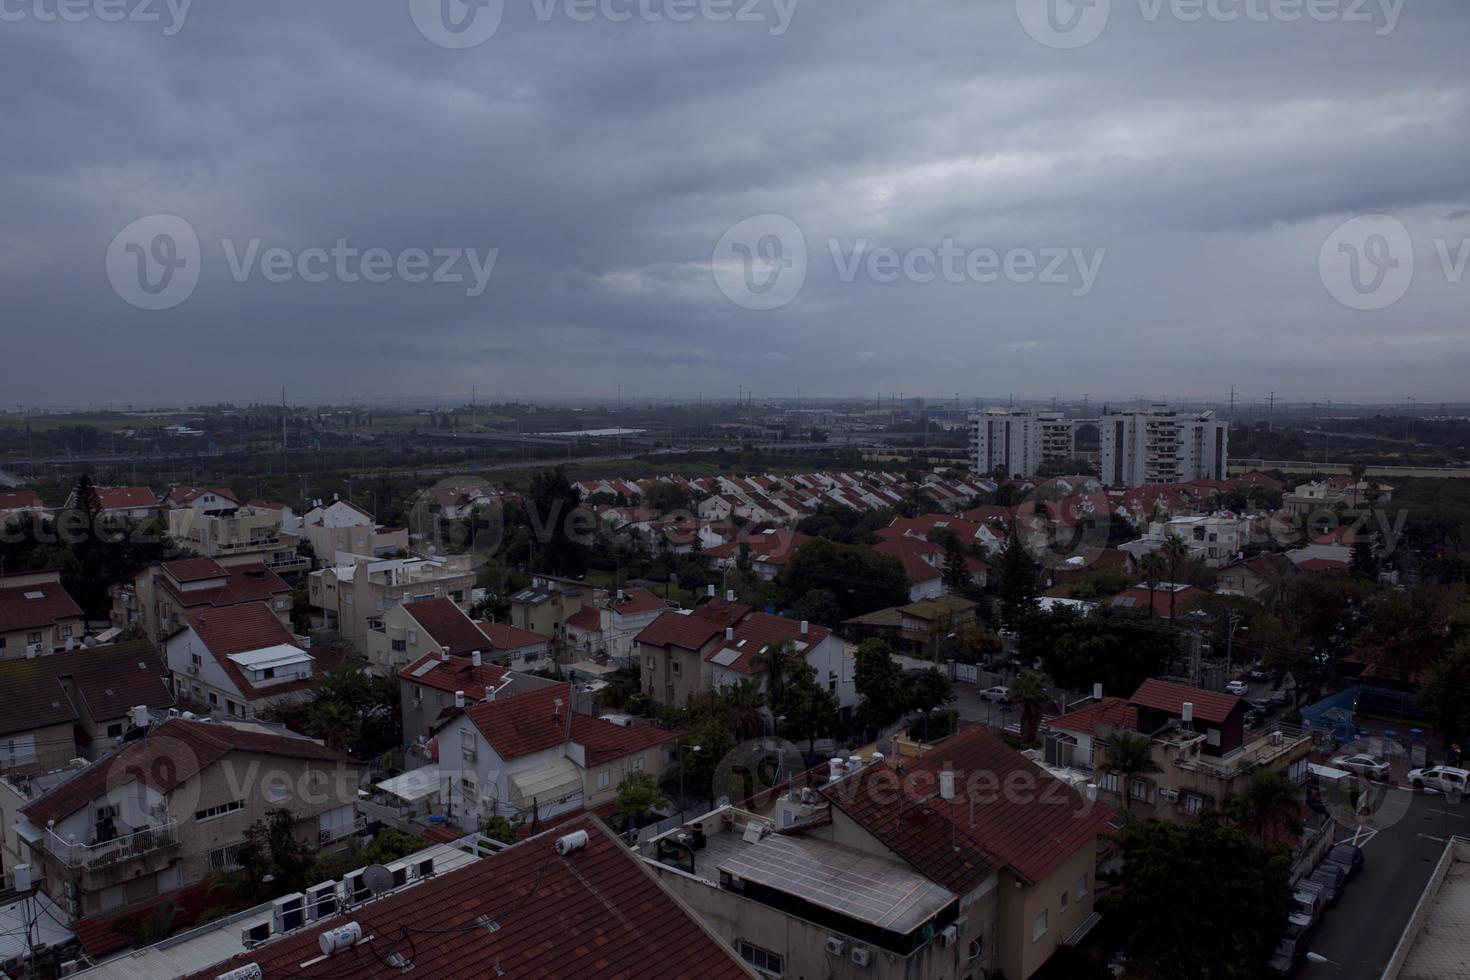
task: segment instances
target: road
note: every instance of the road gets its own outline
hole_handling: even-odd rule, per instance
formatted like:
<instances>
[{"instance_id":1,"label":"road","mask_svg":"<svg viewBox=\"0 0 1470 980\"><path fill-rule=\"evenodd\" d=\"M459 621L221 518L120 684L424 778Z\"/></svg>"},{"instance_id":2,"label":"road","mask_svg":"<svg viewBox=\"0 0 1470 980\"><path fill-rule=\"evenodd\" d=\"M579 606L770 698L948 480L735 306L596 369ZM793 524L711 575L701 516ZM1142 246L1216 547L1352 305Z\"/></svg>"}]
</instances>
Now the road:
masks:
<instances>
[{"instance_id":1,"label":"road","mask_svg":"<svg viewBox=\"0 0 1470 980\"><path fill-rule=\"evenodd\" d=\"M1364 866L1352 880L1337 907L1326 912L1308 948L1334 962L1330 964L1305 963L1295 975L1303 980L1379 980L1445 846L1446 830L1450 836L1469 833L1470 803L1447 803L1439 795L1394 788L1378 813L1378 823L1385 825L1364 844ZM1339 827L1339 837L1352 836L1349 830Z\"/></svg>"}]
</instances>

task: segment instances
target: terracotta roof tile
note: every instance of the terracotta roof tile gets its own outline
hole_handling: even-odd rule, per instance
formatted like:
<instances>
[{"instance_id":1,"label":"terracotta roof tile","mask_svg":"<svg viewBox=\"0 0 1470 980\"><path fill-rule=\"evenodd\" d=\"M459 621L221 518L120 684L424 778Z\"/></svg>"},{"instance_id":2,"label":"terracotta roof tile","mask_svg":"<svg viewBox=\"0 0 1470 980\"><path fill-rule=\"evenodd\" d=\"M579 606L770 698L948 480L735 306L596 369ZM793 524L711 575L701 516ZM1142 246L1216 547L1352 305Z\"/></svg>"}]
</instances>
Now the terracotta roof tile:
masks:
<instances>
[{"instance_id":1,"label":"terracotta roof tile","mask_svg":"<svg viewBox=\"0 0 1470 980\"><path fill-rule=\"evenodd\" d=\"M636 639L638 643L654 646L675 646L685 649L697 651L723 632L727 625L733 625L751 611L749 606L717 600L703 603L689 613L671 611L662 614L640 632Z\"/></svg>"},{"instance_id":2,"label":"terracotta roof tile","mask_svg":"<svg viewBox=\"0 0 1470 980\"><path fill-rule=\"evenodd\" d=\"M720 664L729 669L748 674L760 673L768 669L764 653L788 641L796 645L797 653L804 655L831 635L830 629L815 625L809 625L807 635L801 635L799 621L760 612L751 612L735 626L733 639L724 639L705 656L705 660L712 660L728 650L736 651L737 657L732 662Z\"/></svg>"},{"instance_id":3,"label":"terracotta roof tile","mask_svg":"<svg viewBox=\"0 0 1470 980\"><path fill-rule=\"evenodd\" d=\"M1243 706L1243 702L1237 696L1194 688L1154 678L1144 681L1129 699L1130 703L1137 707L1148 708L1176 716L1181 715L1183 702L1192 703L1195 718L1206 722L1223 723L1233 711Z\"/></svg>"},{"instance_id":4,"label":"terracotta roof tile","mask_svg":"<svg viewBox=\"0 0 1470 980\"><path fill-rule=\"evenodd\" d=\"M1124 699L1115 697L1106 697L1101 700L1062 715L1049 719L1046 723L1047 727L1073 732L1095 733L1103 726L1138 731L1138 709Z\"/></svg>"},{"instance_id":5,"label":"terracotta roof tile","mask_svg":"<svg viewBox=\"0 0 1470 980\"><path fill-rule=\"evenodd\" d=\"M557 685L528 692L507 699L485 702L467 708L465 712L502 760L507 761L559 745L569 740L585 747L590 766L678 738L677 732L647 724L625 727L588 715L572 712L570 726L567 717L571 702L571 685Z\"/></svg>"},{"instance_id":6,"label":"terracotta roof tile","mask_svg":"<svg viewBox=\"0 0 1470 980\"><path fill-rule=\"evenodd\" d=\"M479 627L450 599L441 597L403 605L403 610L417 622L434 642L454 655L464 655L488 649L489 641Z\"/></svg>"},{"instance_id":7,"label":"terracotta roof tile","mask_svg":"<svg viewBox=\"0 0 1470 980\"><path fill-rule=\"evenodd\" d=\"M291 593L291 587L260 562L223 567L226 576L224 584L216 588L193 590L180 589L165 575L155 575L155 583L166 590L185 608L204 606L222 607L241 603L265 601Z\"/></svg>"},{"instance_id":8,"label":"terracotta roof tile","mask_svg":"<svg viewBox=\"0 0 1470 980\"><path fill-rule=\"evenodd\" d=\"M506 624L499 623L479 622L478 626L488 641L490 652L514 651L549 643L551 638L543 634Z\"/></svg>"},{"instance_id":9,"label":"terracotta roof tile","mask_svg":"<svg viewBox=\"0 0 1470 980\"><path fill-rule=\"evenodd\" d=\"M293 634L283 626L265 603L245 603L237 605L193 611L186 614L186 621L240 692L248 700L297 692L311 686L321 674L320 668L313 658L310 678L280 682L257 688L229 655L284 645L299 646Z\"/></svg>"},{"instance_id":10,"label":"terracotta roof tile","mask_svg":"<svg viewBox=\"0 0 1470 980\"><path fill-rule=\"evenodd\" d=\"M82 618L82 610L58 582L48 582L39 584L0 589L0 633L13 632L43 628L60 622Z\"/></svg>"},{"instance_id":11,"label":"terracotta roof tile","mask_svg":"<svg viewBox=\"0 0 1470 980\"><path fill-rule=\"evenodd\" d=\"M399 672L399 678L422 686L450 693L463 690L470 700L482 700L485 686L498 686L510 671L497 665L482 662L482 666L476 668L468 657L454 656L446 661L432 653L409 665ZM424 673L415 673L426 663L436 663L434 668ZM518 693L511 689L507 694Z\"/></svg>"},{"instance_id":12,"label":"terracotta roof tile","mask_svg":"<svg viewBox=\"0 0 1470 980\"><path fill-rule=\"evenodd\" d=\"M533 980L675 980L696 976L704 980L731 980L753 976L720 941L662 887L651 873L594 818L586 815L463 868L403 890L200 971L187 980L207 980L251 962L261 964L265 976L341 977L345 955L374 965L398 952L411 962L415 980L497 976ZM321 958L318 934L350 919L360 924L372 950ZM562 857L554 852L557 839L576 830L588 833L587 845ZM498 925L493 931L478 924L484 917Z\"/></svg>"}]
</instances>

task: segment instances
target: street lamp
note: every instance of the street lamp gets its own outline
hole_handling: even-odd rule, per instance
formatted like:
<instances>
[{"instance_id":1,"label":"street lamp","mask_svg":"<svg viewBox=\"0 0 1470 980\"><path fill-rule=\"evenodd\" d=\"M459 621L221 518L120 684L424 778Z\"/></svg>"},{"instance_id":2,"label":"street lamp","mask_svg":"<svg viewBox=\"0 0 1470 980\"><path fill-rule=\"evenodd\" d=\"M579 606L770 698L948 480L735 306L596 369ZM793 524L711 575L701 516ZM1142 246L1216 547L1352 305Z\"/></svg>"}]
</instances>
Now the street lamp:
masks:
<instances>
[{"instance_id":1,"label":"street lamp","mask_svg":"<svg viewBox=\"0 0 1470 980\"><path fill-rule=\"evenodd\" d=\"M1317 964L1321 964L1330 965L1338 969L1343 969L1341 964L1317 953L1309 951L1305 955L1307 961Z\"/></svg>"},{"instance_id":2,"label":"street lamp","mask_svg":"<svg viewBox=\"0 0 1470 980\"><path fill-rule=\"evenodd\" d=\"M1227 643L1227 680L1233 668L1233 638L1237 630L1241 628L1242 617L1239 613L1231 612L1228 622Z\"/></svg>"}]
</instances>

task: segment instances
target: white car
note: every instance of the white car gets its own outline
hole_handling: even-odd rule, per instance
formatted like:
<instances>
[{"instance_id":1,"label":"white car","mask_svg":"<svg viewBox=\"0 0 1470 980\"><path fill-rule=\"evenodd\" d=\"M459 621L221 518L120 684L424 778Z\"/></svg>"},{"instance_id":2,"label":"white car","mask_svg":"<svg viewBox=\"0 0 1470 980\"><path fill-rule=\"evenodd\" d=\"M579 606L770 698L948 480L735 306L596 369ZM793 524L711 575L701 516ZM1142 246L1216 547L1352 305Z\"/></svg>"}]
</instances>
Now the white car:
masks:
<instances>
[{"instance_id":1,"label":"white car","mask_svg":"<svg viewBox=\"0 0 1470 980\"><path fill-rule=\"evenodd\" d=\"M1226 684L1225 689L1226 693L1240 697L1246 696L1249 692L1249 684L1242 680L1231 680Z\"/></svg>"},{"instance_id":2,"label":"white car","mask_svg":"<svg viewBox=\"0 0 1470 980\"><path fill-rule=\"evenodd\" d=\"M1010 699L1009 688L1005 686L994 686L981 693L981 698L994 702L1001 703L1009 703Z\"/></svg>"},{"instance_id":3,"label":"white car","mask_svg":"<svg viewBox=\"0 0 1470 980\"><path fill-rule=\"evenodd\" d=\"M1390 767L1387 763L1366 753L1361 753L1351 756L1341 756L1333 758L1329 764L1334 768L1350 771L1370 780L1387 781L1390 777Z\"/></svg>"},{"instance_id":4,"label":"white car","mask_svg":"<svg viewBox=\"0 0 1470 980\"><path fill-rule=\"evenodd\" d=\"M1446 766L1438 766L1411 770L1408 775L1409 782L1415 790L1435 790L1442 793L1464 795L1470 785L1470 772L1465 769Z\"/></svg>"}]
</instances>

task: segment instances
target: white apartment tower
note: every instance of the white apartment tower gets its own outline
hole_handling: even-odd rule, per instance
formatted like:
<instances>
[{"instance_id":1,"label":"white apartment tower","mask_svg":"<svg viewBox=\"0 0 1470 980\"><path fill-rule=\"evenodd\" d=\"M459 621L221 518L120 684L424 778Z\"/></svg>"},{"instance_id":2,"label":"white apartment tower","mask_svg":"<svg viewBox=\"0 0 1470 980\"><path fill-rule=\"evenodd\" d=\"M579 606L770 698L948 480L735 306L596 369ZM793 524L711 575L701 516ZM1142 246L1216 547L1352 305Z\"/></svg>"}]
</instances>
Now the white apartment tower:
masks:
<instances>
[{"instance_id":1,"label":"white apartment tower","mask_svg":"<svg viewBox=\"0 0 1470 980\"><path fill-rule=\"evenodd\" d=\"M1216 419L1213 412L1180 415L1163 404L1155 404L1146 409L1104 415L1099 421L1102 481L1109 486L1129 486L1183 483L1198 479L1223 480L1227 474L1228 448L1228 424Z\"/></svg>"},{"instance_id":2,"label":"white apartment tower","mask_svg":"<svg viewBox=\"0 0 1470 980\"><path fill-rule=\"evenodd\" d=\"M1055 412L1039 412L1007 408L990 408L972 420L973 470L979 476L987 476L1003 468L1007 476L1031 476L1036 474L1044 461L1064 461L1075 456L1076 423Z\"/></svg>"}]
</instances>

